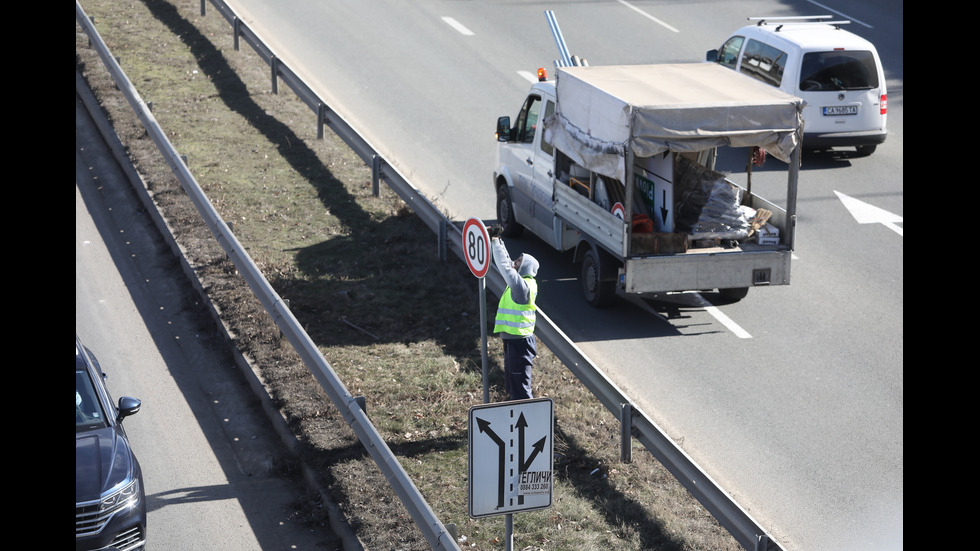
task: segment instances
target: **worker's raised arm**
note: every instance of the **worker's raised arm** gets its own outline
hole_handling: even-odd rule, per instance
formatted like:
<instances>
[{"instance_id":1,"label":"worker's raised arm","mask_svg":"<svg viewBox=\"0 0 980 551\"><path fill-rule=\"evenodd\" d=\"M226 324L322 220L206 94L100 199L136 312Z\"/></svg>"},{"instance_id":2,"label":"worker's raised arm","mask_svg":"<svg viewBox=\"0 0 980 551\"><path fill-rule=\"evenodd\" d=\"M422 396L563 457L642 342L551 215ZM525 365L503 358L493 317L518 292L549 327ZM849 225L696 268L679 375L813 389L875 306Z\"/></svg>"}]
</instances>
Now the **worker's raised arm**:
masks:
<instances>
[{"instance_id":1,"label":"worker's raised arm","mask_svg":"<svg viewBox=\"0 0 980 551\"><path fill-rule=\"evenodd\" d=\"M528 285L514 268L514 264L502 240L494 236L491 240L492 257L495 265L503 277L506 285L510 287L512 298L519 304L526 304L529 302L528 289Z\"/></svg>"}]
</instances>

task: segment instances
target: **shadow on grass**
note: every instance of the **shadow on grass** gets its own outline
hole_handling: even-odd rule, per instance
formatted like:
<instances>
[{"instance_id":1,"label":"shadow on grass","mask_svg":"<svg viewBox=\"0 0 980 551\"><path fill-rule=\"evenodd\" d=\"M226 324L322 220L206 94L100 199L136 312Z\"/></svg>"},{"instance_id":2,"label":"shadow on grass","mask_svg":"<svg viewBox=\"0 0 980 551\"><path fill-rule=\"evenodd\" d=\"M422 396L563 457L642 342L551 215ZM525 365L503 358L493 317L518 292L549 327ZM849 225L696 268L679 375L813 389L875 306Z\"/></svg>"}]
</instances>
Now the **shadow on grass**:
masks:
<instances>
[{"instance_id":1,"label":"shadow on grass","mask_svg":"<svg viewBox=\"0 0 980 551\"><path fill-rule=\"evenodd\" d=\"M280 152L300 176L316 188L319 196L331 213L335 214L345 226L353 228L360 227L370 222L370 216L358 206L354 196L350 194L341 181L325 167L315 152L287 125L270 116L263 107L254 101L248 88L228 62L223 53L190 22L181 15L172 4L162 0L143 0L155 17L169 28L188 47L203 73L207 76L217 89L218 95L229 109L239 114L271 143L276 144Z\"/></svg>"},{"instance_id":2,"label":"shadow on grass","mask_svg":"<svg viewBox=\"0 0 980 551\"><path fill-rule=\"evenodd\" d=\"M358 200L291 128L279 121L253 100L250 91L212 42L169 3L158 0L144 0L151 12L189 47L204 74L213 82L223 103L250 123L269 142L277 145L282 156L298 174L316 190L326 212L337 218L345 234L297 251L298 278L269 278L279 294L290 301L291 307L314 340L323 345L434 340L441 343L446 353L460 358L460 364L469 365L475 352L479 364L479 305L476 285L461 263L439 263L436 236L415 216L393 216L380 223L358 204Z\"/></svg>"},{"instance_id":3,"label":"shadow on grass","mask_svg":"<svg viewBox=\"0 0 980 551\"><path fill-rule=\"evenodd\" d=\"M643 549L662 551L680 551L686 548L685 544L667 533L662 522L647 515L644 509L644 504L628 496L614 487L603 471L593 474L596 468L587 451L578 444L575 437L563 431L556 420L555 427L555 441L564 443L564 453L555 459L553 468L556 478L564 478L578 493L580 497L593 503L596 510L604 512L605 519L609 526L635 531Z\"/></svg>"}]
</instances>

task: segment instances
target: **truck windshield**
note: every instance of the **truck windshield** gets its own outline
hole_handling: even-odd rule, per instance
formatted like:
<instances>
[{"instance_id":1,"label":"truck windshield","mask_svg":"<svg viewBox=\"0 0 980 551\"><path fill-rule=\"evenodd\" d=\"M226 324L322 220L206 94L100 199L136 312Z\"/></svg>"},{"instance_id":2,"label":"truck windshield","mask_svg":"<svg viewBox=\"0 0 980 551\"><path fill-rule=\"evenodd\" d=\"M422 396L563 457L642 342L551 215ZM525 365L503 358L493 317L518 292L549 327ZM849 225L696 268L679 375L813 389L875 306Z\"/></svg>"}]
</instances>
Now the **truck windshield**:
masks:
<instances>
[{"instance_id":1,"label":"truck windshield","mask_svg":"<svg viewBox=\"0 0 980 551\"><path fill-rule=\"evenodd\" d=\"M863 90L879 88L879 81L875 61L871 51L830 51L806 53L803 57L800 78L800 91L822 91Z\"/></svg>"}]
</instances>

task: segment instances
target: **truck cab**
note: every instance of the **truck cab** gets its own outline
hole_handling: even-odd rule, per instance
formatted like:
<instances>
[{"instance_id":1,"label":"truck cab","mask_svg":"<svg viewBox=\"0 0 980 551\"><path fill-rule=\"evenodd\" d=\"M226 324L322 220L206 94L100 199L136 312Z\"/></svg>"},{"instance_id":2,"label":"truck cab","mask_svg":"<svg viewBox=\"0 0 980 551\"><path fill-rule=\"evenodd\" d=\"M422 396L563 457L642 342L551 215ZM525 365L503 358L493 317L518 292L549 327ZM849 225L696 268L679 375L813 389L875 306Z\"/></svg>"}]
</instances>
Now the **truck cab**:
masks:
<instances>
[{"instance_id":1,"label":"truck cab","mask_svg":"<svg viewBox=\"0 0 980 551\"><path fill-rule=\"evenodd\" d=\"M506 237L520 236L525 226L538 235L548 235L553 233L554 227L552 208L552 179L554 175L554 148L544 130L543 120L555 113L555 88L553 83L543 80L532 86L512 125L510 116L499 117L497 125L497 136L498 144L496 165L500 172L493 175L497 193L497 217Z\"/></svg>"}]
</instances>

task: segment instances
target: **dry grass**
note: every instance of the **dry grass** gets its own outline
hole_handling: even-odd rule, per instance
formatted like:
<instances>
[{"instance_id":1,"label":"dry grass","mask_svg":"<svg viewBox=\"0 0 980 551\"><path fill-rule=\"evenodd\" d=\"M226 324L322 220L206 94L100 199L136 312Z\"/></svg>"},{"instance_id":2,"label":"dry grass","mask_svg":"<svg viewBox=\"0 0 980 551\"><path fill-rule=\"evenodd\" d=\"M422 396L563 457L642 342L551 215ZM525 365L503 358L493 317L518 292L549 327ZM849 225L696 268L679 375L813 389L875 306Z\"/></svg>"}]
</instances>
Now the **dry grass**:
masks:
<instances>
[{"instance_id":1,"label":"dry grass","mask_svg":"<svg viewBox=\"0 0 980 551\"><path fill-rule=\"evenodd\" d=\"M215 11L201 18L198 2L86 0L82 5L176 147L237 236L296 315L353 395L365 396L370 417L442 521L456 525L462 549L487 550L504 548L504 517L474 520L467 517L467 409L482 402L479 309L476 283L462 262L438 263L435 237L386 189L379 198L371 195L370 170L333 135L317 141L314 115L287 90L271 95L267 67L250 50L233 51L230 27ZM307 370L278 338L278 333L198 219L195 212L76 25L76 64L100 99L169 224L242 350L257 364L269 391L303 444L303 458L322 473L322 482L368 549L424 549L428 547L388 484ZM619 424L543 346L535 368L536 395L554 398L556 411L554 504L550 509L514 515L516 549L574 549L739 550L733 538L642 448L636 447L631 465L619 463ZM499 340L490 339L491 399L503 399Z\"/></svg>"}]
</instances>

